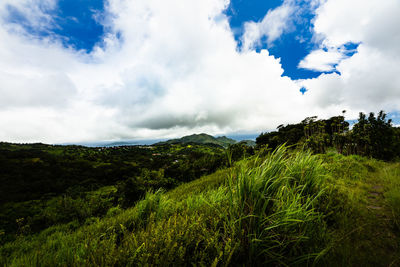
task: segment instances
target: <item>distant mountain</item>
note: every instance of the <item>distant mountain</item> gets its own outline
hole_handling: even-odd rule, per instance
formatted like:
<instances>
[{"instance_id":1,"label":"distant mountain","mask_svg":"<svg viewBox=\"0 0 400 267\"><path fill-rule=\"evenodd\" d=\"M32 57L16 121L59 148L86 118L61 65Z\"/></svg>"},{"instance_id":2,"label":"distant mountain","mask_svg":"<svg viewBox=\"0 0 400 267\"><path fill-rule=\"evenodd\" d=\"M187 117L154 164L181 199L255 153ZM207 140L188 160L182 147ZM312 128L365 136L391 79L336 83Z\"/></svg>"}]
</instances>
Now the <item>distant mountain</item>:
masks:
<instances>
[{"instance_id":1,"label":"distant mountain","mask_svg":"<svg viewBox=\"0 0 400 267\"><path fill-rule=\"evenodd\" d=\"M256 142L252 140L243 140L239 142L241 143L239 144L244 144L251 147L255 147L256 146Z\"/></svg>"},{"instance_id":2,"label":"distant mountain","mask_svg":"<svg viewBox=\"0 0 400 267\"><path fill-rule=\"evenodd\" d=\"M184 144L188 143L205 144L214 144L219 145L224 147L228 147L229 145L237 143L236 142L236 141L225 136L219 137L214 137L210 135L203 133L199 134L195 134L187 136L177 139L173 139L162 142L157 143L154 145L173 144Z\"/></svg>"},{"instance_id":3,"label":"distant mountain","mask_svg":"<svg viewBox=\"0 0 400 267\"><path fill-rule=\"evenodd\" d=\"M60 145L79 145L87 147L108 147L129 146L143 146L152 145L158 142L166 140L167 139L148 139L146 140L129 140L111 141L107 141L87 142L67 143L63 143Z\"/></svg>"}]
</instances>

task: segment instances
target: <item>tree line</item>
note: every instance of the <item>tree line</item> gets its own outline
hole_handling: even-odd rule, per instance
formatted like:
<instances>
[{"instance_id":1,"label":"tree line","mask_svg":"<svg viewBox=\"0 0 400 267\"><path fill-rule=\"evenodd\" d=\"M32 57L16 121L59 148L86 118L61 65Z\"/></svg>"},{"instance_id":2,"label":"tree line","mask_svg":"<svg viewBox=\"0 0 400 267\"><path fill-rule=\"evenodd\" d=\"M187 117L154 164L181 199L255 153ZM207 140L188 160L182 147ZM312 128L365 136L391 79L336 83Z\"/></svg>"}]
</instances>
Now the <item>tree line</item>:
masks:
<instances>
[{"instance_id":1,"label":"tree line","mask_svg":"<svg viewBox=\"0 0 400 267\"><path fill-rule=\"evenodd\" d=\"M269 148L274 149L280 145L285 143L289 145L305 147L310 149L316 153L324 153L330 148L334 148L337 152L347 155L354 154L389 161L400 157L400 128L393 126L392 120L387 118L387 114L382 110L376 115L372 112L367 115L360 111L358 121L350 128L350 124L346 121L344 116L346 111L342 111L342 115L332 117L328 119L322 119L318 120L317 116L309 117L297 124L281 125L277 127L277 131L262 133L257 137L256 142L258 147L267 145Z\"/></svg>"}]
</instances>

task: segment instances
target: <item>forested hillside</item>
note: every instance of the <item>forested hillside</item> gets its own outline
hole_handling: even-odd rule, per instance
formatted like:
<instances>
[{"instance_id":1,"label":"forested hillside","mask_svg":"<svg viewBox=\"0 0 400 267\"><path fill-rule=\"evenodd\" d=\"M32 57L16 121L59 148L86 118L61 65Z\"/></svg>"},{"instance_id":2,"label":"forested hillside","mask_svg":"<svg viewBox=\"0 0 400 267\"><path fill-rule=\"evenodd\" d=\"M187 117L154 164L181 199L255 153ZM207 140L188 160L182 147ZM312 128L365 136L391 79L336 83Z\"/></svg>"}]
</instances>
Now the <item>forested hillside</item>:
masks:
<instances>
[{"instance_id":1,"label":"forested hillside","mask_svg":"<svg viewBox=\"0 0 400 267\"><path fill-rule=\"evenodd\" d=\"M382 111L377 117L371 113L368 118L362 112L358 121L352 126L340 116L318 121L316 117L307 118L298 124L279 126L277 132L263 133L257 138L257 147L249 146L244 142L232 144L226 148L217 144L176 143L172 144L161 143L153 146L131 146L90 148L81 146L58 146L39 144L20 144L0 143L0 180L3 185L0 189L0 264L6 266L140 266L144 265L175 266L201 265L208 266L312 266L397 266L400 262L400 196L399 131Z\"/></svg>"},{"instance_id":2,"label":"forested hillside","mask_svg":"<svg viewBox=\"0 0 400 267\"><path fill-rule=\"evenodd\" d=\"M211 145L168 145L146 146L131 146L104 148L91 148L79 146L56 146L40 144L19 144L0 143L0 181L2 185L0 189L0 218L1 242L14 239L21 227L30 233L35 233L55 224L71 222L76 219L83 223L88 217L104 215L111 206L128 207L144 196L147 191L162 188L166 190L173 188L181 184L211 173L228 164L225 150L219 146ZM241 158L246 151L235 149L233 158Z\"/></svg>"},{"instance_id":3,"label":"forested hillside","mask_svg":"<svg viewBox=\"0 0 400 267\"><path fill-rule=\"evenodd\" d=\"M218 145L222 147L228 147L228 146L236 143L236 141L232 139L228 138L224 136L220 137L214 137L210 135L203 133L201 134L195 134L187 136L177 139L173 139L162 142L157 143L156 145L169 144L192 144L190 143L197 144L211 144Z\"/></svg>"},{"instance_id":4,"label":"forested hillside","mask_svg":"<svg viewBox=\"0 0 400 267\"><path fill-rule=\"evenodd\" d=\"M169 265L302 265L335 266L395 266L399 256L399 230L400 164L386 163L355 156L343 156L336 154L313 156L306 152L290 152L283 146L272 153L265 151L253 158L239 162L233 167L182 185L171 191L155 191L147 193L143 200L126 209L119 206L110 207L104 216L89 214L83 224L76 219L68 223L54 225L34 236L23 221L17 221L21 224L16 241L5 243L0 250L3 264L10 266L100 265L104 266ZM107 198L101 198L107 191L103 190L91 193L96 200L86 204L88 208L98 202L107 202ZM71 207L72 202L65 202L66 207Z\"/></svg>"}]
</instances>

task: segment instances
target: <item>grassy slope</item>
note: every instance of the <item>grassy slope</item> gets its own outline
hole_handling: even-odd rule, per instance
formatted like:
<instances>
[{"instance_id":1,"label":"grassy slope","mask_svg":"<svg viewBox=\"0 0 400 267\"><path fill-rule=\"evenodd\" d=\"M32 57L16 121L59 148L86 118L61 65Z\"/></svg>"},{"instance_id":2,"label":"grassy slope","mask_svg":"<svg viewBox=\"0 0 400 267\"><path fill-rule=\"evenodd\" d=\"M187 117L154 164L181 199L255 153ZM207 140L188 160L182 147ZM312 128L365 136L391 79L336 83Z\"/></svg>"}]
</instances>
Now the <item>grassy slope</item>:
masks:
<instances>
[{"instance_id":1,"label":"grassy slope","mask_svg":"<svg viewBox=\"0 0 400 267\"><path fill-rule=\"evenodd\" d=\"M126 210L112 208L104 219L92 218L85 226L78 228L73 223L52 227L35 236L22 237L13 243L6 244L0 251L0 263L13 266L58 265L74 266L79 265L121 266L130 265L157 264L165 266L174 264L187 265L194 262L205 265L246 264L315 264L323 266L395 266L399 264L400 178L400 165L380 162L359 157L331 154L315 157L302 153L287 157L286 152L267 156L265 161L255 159L242 162L232 169L227 169L183 185L167 193L158 192L150 194L133 208Z\"/></svg>"},{"instance_id":2,"label":"grassy slope","mask_svg":"<svg viewBox=\"0 0 400 267\"><path fill-rule=\"evenodd\" d=\"M342 200L341 208L335 217L336 223L332 228L334 229L331 247L331 252L327 257L332 266L338 265L343 266L400 266L400 235L399 231L400 201L400 163L388 163L356 156L344 156L335 154L321 155L327 163L326 167L330 175L329 181L335 185L337 194Z\"/></svg>"}]
</instances>

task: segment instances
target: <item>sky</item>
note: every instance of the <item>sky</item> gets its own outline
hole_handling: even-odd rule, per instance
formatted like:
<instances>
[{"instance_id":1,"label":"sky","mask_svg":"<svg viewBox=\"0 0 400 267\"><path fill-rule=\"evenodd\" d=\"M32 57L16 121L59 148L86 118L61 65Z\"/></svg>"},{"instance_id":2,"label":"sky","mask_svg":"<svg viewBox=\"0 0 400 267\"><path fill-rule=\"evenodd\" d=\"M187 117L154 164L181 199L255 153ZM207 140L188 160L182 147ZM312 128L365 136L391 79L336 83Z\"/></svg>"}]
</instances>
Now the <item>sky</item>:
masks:
<instances>
[{"instance_id":1,"label":"sky","mask_svg":"<svg viewBox=\"0 0 400 267\"><path fill-rule=\"evenodd\" d=\"M309 115L324 118L341 114L341 110L347 110L346 119L353 120L362 112L386 111L396 124L400 124L400 43L400 0L269 0L168 0L1 0L0 5L0 141L60 143L174 138L188 134L204 132L215 135L253 134L273 130L280 124L297 123Z\"/></svg>"}]
</instances>

